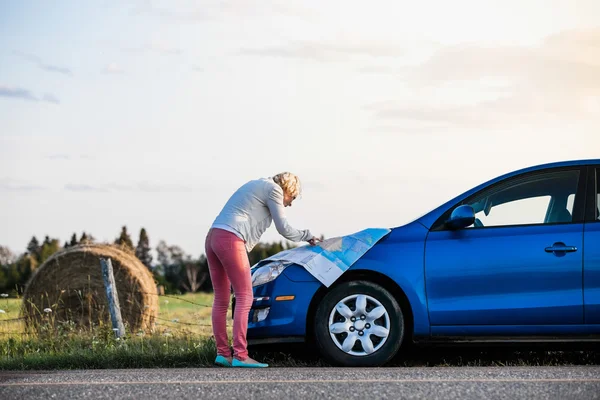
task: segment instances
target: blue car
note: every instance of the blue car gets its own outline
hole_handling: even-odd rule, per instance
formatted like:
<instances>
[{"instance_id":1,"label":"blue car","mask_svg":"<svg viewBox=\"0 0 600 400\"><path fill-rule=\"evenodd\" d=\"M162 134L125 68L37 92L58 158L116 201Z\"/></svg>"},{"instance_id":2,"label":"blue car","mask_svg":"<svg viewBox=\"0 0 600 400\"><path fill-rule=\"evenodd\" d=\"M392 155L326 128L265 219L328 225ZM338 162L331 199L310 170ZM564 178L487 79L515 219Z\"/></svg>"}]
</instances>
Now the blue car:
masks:
<instances>
[{"instance_id":1,"label":"blue car","mask_svg":"<svg viewBox=\"0 0 600 400\"><path fill-rule=\"evenodd\" d=\"M324 357L338 366L379 366L390 360L403 344L411 342L507 342L600 341L600 159L555 163L532 167L503 175L470 190L406 225L395 228L370 249L330 287L326 287L300 266L279 261L260 263L252 268L254 301L249 317L248 337L250 345L271 342L313 342Z\"/></svg>"}]
</instances>

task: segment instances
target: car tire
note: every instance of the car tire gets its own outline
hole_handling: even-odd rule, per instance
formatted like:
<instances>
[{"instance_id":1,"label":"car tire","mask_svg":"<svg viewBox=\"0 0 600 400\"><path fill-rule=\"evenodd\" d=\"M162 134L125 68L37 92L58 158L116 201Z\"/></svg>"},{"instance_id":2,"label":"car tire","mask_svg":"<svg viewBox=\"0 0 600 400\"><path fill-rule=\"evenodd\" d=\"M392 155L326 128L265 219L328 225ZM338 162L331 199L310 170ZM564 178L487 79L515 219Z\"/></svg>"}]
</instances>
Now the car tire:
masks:
<instances>
[{"instance_id":1,"label":"car tire","mask_svg":"<svg viewBox=\"0 0 600 400\"><path fill-rule=\"evenodd\" d=\"M353 281L339 284L326 294L317 308L314 323L315 341L320 352L328 361L335 365L351 367L357 367L380 366L391 360L398 351L404 338L404 320L401 308L393 296L384 288L374 283L366 281Z\"/></svg>"}]
</instances>

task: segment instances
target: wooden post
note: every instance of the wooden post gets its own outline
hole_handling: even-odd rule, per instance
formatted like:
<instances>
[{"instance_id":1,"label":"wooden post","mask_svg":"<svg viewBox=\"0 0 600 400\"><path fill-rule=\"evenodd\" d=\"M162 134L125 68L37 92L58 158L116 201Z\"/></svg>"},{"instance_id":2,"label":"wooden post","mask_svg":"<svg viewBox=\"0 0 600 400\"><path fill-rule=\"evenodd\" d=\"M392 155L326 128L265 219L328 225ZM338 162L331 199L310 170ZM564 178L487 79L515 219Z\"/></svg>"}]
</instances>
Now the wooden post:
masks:
<instances>
[{"instance_id":1,"label":"wooden post","mask_svg":"<svg viewBox=\"0 0 600 400\"><path fill-rule=\"evenodd\" d=\"M107 297L108 303L113 329L117 338L124 336L125 330L122 320L118 296L113 273L112 263L110 258L104 259L105 258L100 258L103 279Z\"/></svg>"}]
</instances>

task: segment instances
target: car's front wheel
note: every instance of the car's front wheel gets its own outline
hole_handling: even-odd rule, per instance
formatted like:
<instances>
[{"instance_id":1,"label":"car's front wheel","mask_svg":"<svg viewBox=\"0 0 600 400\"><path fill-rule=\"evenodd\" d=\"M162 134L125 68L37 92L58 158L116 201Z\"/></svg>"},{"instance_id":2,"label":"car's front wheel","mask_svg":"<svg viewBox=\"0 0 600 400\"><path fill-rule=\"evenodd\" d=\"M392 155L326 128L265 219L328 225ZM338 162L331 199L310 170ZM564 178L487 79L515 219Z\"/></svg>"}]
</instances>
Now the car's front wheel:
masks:
<instances>
[{"instance_id":1,"label":"car's front wheel","mask_svg":"<svg viewBox=\"0 0 600 400\"><path fill-rule=\"evenodd\" d=\"M376 284L366 281L355 281L339 284L325 296L319 305L316 312L314 329L316 342L322 354L331 362L337 365L356 367L357 366L378 366L387 362L396 354L400 347L404 336L404 320L401 308L393 296L384 288Z\"/></svg>"}]
</instances>

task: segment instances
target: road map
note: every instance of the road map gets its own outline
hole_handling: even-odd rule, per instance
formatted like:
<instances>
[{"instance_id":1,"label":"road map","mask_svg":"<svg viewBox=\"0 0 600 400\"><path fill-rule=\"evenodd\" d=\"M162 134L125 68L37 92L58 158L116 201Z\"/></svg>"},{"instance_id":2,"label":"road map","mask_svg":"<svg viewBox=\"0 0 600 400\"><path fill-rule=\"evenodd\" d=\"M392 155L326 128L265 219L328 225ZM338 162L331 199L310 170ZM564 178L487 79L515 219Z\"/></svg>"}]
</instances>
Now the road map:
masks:
<instances>
[{"instance_id":1,"label":"road map","mask_svg":"<svg viewBox=\"0 0 600 400\"><path fill-rule=\"evenodd\" d=\"M378 228L370 228L350 235L332 238L325 240L314 246L305 246L283 251L262 261L261 264L271 261L281 261L294 263L304 267L307 271L322 283L328 287L334 282L372 247L382 238L390 232L390 229Z\"/></svg>"}]
</instances>

